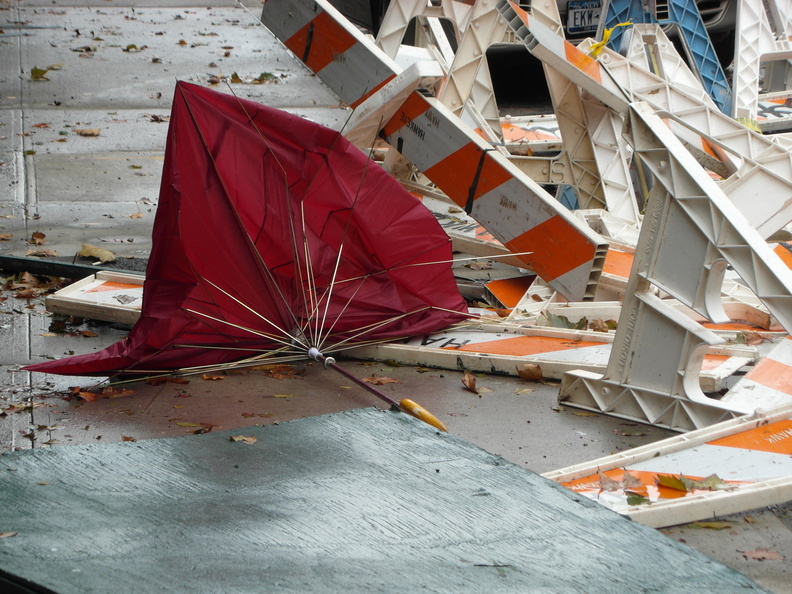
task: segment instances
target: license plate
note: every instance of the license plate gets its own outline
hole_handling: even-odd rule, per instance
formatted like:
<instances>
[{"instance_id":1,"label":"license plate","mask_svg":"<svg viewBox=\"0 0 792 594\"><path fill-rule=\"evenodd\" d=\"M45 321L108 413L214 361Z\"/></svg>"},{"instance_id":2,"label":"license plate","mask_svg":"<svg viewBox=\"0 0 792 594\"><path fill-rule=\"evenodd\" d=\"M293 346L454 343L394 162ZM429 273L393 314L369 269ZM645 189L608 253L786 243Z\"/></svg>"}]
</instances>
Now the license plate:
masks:
<instances>
[{"instance_id":1,"label":"license plate","mask_svg":"<svg viewBox=\"0 0 792 594\"><path fill-rule=\"evenodd\" d=\"M571 34L590 33L595 33L599 24L601 9L601 5L600 0L580 0L569 2L567 16L567 32Z\"/></svg>"}]
</instances>

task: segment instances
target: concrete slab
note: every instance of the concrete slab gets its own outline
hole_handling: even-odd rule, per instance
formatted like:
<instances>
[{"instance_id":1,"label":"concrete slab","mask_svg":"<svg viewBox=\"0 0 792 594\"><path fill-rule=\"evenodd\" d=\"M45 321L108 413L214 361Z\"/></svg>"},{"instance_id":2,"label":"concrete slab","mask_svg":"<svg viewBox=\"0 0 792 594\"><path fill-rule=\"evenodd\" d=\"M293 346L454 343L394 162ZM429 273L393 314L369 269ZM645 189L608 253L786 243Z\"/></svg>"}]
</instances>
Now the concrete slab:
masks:
<instances>
[{"instance_id":1,"label":"concrete slab","mask_svg":"<svg viewBox=\"0 0 792 594\"><path fill-rule=\"evenodd\" d=\"M254 427L186 438L99 446L80 446L14 453L4 457L0 501L4 510L3 532L12 532L0 548L0 569L61 593L115 591L119 584L133 584L136 591L236 592L264 589L271 592L324 592L463 591L474 592L558 591L569 592L700 591L739 592L761 589L744 576L651 530L629 521L504 460L399 413L360 410L265 427ZM230 439L238 435L256 439L255 444Z\"/></svg>"},{"instance_id":2,"label":"concrete slab","mask_svg":"<svg viewBox=\"0 0 792 594\"><path fill-rule=\"evenodd\" d=\"M19 14L29 28L20 42L22 47L22 103L26 108L113 109L168 109L176 79L207 85L213 77L230 79L235 72L243 80L253 80L265 72L273 75L270 83L233 85L236 94L278 107L298 104L307 106L337 104L333 95L292 57L279 50L281 43L250 12L239 6L220 8L183 7L177 8L118 8L106 4L101 7L48 8L21 8ZM32 68L47 69L46 80L30 80ZM61 26L50 30L54 20Z\"/></svg>"}]
</instances>

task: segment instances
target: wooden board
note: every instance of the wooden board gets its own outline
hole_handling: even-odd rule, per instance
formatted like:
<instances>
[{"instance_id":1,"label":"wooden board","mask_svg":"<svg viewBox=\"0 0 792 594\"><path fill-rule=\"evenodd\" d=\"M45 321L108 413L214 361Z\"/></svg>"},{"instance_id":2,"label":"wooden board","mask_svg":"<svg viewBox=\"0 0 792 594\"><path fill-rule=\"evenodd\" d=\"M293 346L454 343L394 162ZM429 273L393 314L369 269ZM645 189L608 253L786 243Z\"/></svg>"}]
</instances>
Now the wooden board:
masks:
<instances>
[{"instance_id":1,"label":"wooden board","mask_svg":"<svg viewBox=\"0 0 792 594\"><path fill-rule=\"evenodd\" d=\"M1 540L0 570L61 593L116 592L127 587L137 592L510 592L639 592L644 591L731 592L761 589L743 575L651 529L631 521L537 475L402 414L366 409L273 425L161 440L48 448L6 453L0 473L4 531L17 533ZM229 440L237 434L256 439L255 444Z\"/></svg>"}]
</instances>

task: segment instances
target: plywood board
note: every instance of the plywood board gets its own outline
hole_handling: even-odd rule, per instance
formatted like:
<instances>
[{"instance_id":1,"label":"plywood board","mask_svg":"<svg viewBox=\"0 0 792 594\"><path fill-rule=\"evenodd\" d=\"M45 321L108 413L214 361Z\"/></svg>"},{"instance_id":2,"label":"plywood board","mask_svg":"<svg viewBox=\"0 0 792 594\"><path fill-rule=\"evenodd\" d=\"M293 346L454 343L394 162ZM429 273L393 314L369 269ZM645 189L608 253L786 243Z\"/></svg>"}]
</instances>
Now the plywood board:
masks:
<instances>
[{"instance_id":1,"label":"plywood board","mask_svg":"<svg viewBox=\"0 0 792 594\"><path fill-rule=\"evenodd\" d=\"M3 457L1 501L4 512L3 531L17 533L1 540L0 571L62 593L117 592L120 584L140 592L488 592L639 592L648 588L669 591L720 592L762 590L743 575L655 531L631 521L514 464L399 413L366 409L278 424L176 438L100 445L66 446L9 453ZM230 440L240 434L253 443Z\"/></svg>"}]
</instances>

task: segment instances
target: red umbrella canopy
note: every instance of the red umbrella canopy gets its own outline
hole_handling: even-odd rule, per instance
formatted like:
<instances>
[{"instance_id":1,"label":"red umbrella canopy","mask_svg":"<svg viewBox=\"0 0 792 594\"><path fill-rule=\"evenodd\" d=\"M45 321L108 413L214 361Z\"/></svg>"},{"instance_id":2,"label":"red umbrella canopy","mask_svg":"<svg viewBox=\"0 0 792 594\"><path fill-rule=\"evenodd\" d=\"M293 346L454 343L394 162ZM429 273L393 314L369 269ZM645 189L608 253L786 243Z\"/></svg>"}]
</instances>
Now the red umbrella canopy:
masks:
<instances>
[{"instance_id":1,"label":"red umbrella canopy","mask_svg":"<svg viewBox=\"0 0 792 594\"><path fill-rule=\"evenodd\" d=\"M30 365L27 370L70 375L100 375L168 371L292 355L304 356L312 346L326 353L358 345L429 333L465 318L467 311L452 274L450 241L430 212L385 171L335 131L276 109L179 81L173 102L158 209L153 229L153 247L147 269L141 317L126 339L96 353Z\"/></svg>"}]
</instances>

